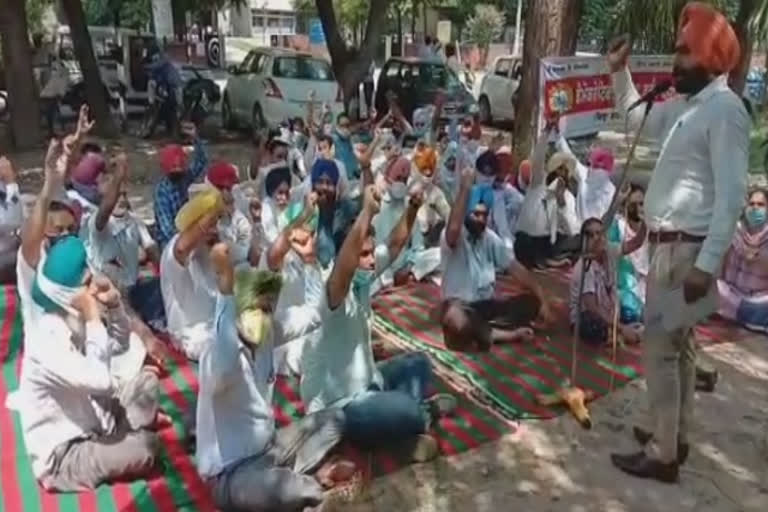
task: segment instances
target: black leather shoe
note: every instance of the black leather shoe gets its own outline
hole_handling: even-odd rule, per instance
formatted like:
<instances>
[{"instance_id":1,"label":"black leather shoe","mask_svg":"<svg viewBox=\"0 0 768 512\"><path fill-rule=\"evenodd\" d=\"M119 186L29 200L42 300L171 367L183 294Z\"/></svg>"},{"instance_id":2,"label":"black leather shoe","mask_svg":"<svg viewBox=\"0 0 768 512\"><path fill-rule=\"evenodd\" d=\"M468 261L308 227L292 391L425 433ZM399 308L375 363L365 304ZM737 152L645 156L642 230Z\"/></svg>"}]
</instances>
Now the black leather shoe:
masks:
<instances>
[{"instance_id":1,"label":"black leather shoe","mask_svg":"<svg viewBox=\"0 0 768 512\"><path fill-rule=\"evenodd\" d=\"M641 445L645 446L653 437L652 433L634 425L633 432L635 438ZM677 454L677 461L680 466L684 465L689 454L689 443L678 443Z\"/></svg>"},{"instance_id":2,"label":"black leather shoe","mask_svg":"<svg viewBox=\"0 0 768 512\"><path fill-rule=\"evenodd\" d=\"M611 454L612 463L618 468L628 474L642 478L654 479L666 483L675 483L678 481L679 467L676 462L666 464L656 460L647 457L644 452L640 452L626 455L616 454Z\"/></svg>"}]
</instances>

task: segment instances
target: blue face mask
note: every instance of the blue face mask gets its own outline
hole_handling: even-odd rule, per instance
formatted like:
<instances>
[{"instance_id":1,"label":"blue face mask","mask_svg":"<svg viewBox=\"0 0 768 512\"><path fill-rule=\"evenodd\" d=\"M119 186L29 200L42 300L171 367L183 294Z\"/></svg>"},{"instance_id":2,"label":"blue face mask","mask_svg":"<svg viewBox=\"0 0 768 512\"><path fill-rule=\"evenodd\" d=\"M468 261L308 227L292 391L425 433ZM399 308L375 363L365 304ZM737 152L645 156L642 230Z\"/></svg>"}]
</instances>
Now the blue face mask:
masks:
<instances>
[{"instance_id":1,"label":"blue face mask","mask_svg":"<svg viewBox=\"0 0 768 512\"><path fill-rule=\"evenodd\" d=\"M759 227L765 224L767 217L767 213L766 209L762 208L749 207L746 211L745 216L748 223L750 227Z\"/></svg>"}]
</instances>

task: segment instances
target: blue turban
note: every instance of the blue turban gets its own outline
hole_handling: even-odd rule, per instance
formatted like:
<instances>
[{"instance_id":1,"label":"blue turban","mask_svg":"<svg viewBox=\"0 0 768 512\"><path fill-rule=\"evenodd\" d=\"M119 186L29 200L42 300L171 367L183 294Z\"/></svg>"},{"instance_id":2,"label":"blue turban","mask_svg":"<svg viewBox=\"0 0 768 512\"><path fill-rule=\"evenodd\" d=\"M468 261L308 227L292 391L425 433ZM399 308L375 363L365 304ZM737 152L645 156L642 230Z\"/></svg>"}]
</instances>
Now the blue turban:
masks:
<instances>
[{"instance_id":1,"label":"blue turban","mask_svg":"<svg viewBox=\"0 0 768 512\"><path fill-rule=\"evenodd\" d=\"M487 175L497 175L499 171L499 164L498 159L495 153L489 150L487 150L480 155L476 160L475 165L476 169L482 174ZM491 173L487 173L485 169L489 167L493 170Z\"/></svg>"},{"instance_id":2,"label":"blue turban","mask_svg":"<svg viewBox=\"0 0 768 512\"><path fill-rule=\"evenodd\" d=\"M290 169L284 165L279 167L276 167L270 170L266 176L265 181L265 188L267 196L271 197L280 185L284 183L288 184L290 187L291 177Z\"/></svg>"},{"instance_id":3,"label":"blue turban","mask_svg":"<svg viewBox=\"0 0 768 512\"><path fill-rule=\"evenodd\" d=\"M490 213L491 208L492 209L494 201L494 195L493 188L488 185L474 185L469 192L466 214L468 216L473 212L477 205L481 203L485 205Z\"/></svg>"},{"instance_id":4,"label":"blue turban","mask_svg":"<svg viewBox=\"0 0 768 512\"><path fill-rule=\"evenodd\" d=\"M330 179L334 186L338 184L339 178L339 169L334 160L326 159L317 159L313 165L311 171L311 182L313 186L322 176L326 176Z\"/></svg>"},{"instance_id":5,"label":"blue turban","mask_svg":"<svg viewBox=\"0 0 768 512\"><path fill-rule=\"evenodd\" d=\"M49 248L41 271L45 279L55 285L68 288L77 288L81 286L83 278L88 267L86 250L84 244L77 236L69 235L56 242ZM64 308L65 304L59 304L41 289L40 278L38 275L33 285L32 296L33 300L47 312L52 312Z\"/></svg>"}]
</instances>

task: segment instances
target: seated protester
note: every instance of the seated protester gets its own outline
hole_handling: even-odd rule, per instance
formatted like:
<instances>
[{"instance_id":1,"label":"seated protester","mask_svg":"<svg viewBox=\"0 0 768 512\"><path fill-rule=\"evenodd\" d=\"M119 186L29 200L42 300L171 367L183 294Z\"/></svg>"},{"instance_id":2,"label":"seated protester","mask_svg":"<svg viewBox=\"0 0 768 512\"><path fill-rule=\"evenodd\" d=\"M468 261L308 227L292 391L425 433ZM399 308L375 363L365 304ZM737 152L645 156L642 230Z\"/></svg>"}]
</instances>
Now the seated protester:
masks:
<instances>
[{"instance_id":1,"label":"seated protester","mask_svg":"<svg viewBox=\"0 0 768 512\"><path fill-rule=\"evenodd\" d=\"M616 264L619 257L636 251L646 241L647 229L644 223L633 238L614 244L607 242L602 221L593 217L582 224L581 235L584 246L584 255L577 263L571 276L570 293L570 322L573 329L579 316L579 335L581 340L590 344L602 345L610 340L617 298L616 275ZM618 326L619 332L627 343L636 343L640 341L640 331L637 325L620 322ZM580 297L579 292L581 284L582 272L586 272Z\"/></svg>"},{"instance_id":2,"label":"seated protester","mask_svg":"<svg viewBox=\"0 0 768 512\"><path fill-rule=\"evenodd\" d=\"M374 362L370 333L371 301L371 286L377 275L384 271L406 245L421 201L417 194L411 196L408 208L393 231L388 244L375 247L371 230L371 221L379 209L379 197L373 185L366 187L362 211L346 238L321 296L320 314L321 326L319 335L305 345L300 388L301 397L309 414L330 407L343 407L345 419L344 437L363 446L376 446L406 441L412 460L423 461L436 457L438 448L434 439L426 434L435 415L448 412L456 404L452 396L440 395L424 400L431 377L430 362L424 354L409 354L393 358L378 365Z\"/></svg>"},{"instance_id":3,"label":"seated protester","mask_svg":"<svg viewBox=\"0 0 768 512\"><path fill-rule=\"evenodd\" d=\"M21 374L19 407L24 440L36 478L47 491L74 492L94 489L103 483L126 479L145 478L159 460L159 442L155 434L147 430L155 421L158 410L157 396L158 380L153 372L141 372L131 380L119 383L111 371L113 344L101 316L120 304L119 294L106 279L91 279L84 244L75 236L67 236L50 247L32 282L19 282L25 293L43 311L32 325L25 325L27 340Z\"/></svg>"},{"instance_id":4,"label":"seated protester","mask_svg":"<svg viewBox=\"0 0 768 512\"><path fill-rule=\"evenodd\" d=\"M288 163L287 159L289 147L288 142L278 137L274 137L269 139L266 146L267 152L265 158L262 159L261 164L258 168L257 175L253 177L260 199L265 200L269 195L266 189L266 179L273 169L280 168L288 168ZM288 185L289 191L293 184L293 179L289 170L289 178Z\"/></svg>"},{"instance_id":5,"label":"seated protester","mask_svg":"<svg viewBox=\"0 0 768 512\"><path fill-rule=\"evenodd\" d=\"M162 169L165 175L157 184L154 191L155 237L160 248L164 248L171 238L177 234L175 220L178 213L184 204L188 201L190 185L202 177L206 169L208 162L207 154L202 142L198 137L197 130L193 123L182 123L182 132L194 142L194 149L191 164L187 165L187 157L182 147L174 144L168 145L160 150L160 161Z\"/></svg>"},{"instance_id":6,"label":"seated protester","mask_svg":"<svg viewBox=\"0 0 768 512\"><path fill-rule=\"evenodd\" d=\"M568 155L559 152L553 155L545 167L545 159L549 136L556 128L555 122L550 120L535 144L532 162L532 175L517 222L514 250L516 259L527 268L542 267L556 264L555 259L576 253L578 243L572 235L578 235L579 224L575 207L576 203L572 193L567 188L571 171L575 166L575 159Z\"/></svg>"},{"instance_id":7,"label":"seated protester","mask_svg":"<svg viewBox=\"0 0 768 512\"><path fill-rule=\"evenodd\" d=\"M343 239L343 230L344 225L343 214L337 206L337 189L340 173L335 161L326 159L319 159L313 164L310 176L312 189L317 195L318 217L318 224L316 238L316 252L318 261L323 268L328 268L335 258L338 246L340 246Z\"/></svg>"},{"instance_id":8,"label":"seated protester","mask_svg":"<svg viewBox=\"0 0 768 512\"><path fill-rule=\"evenodd\" d=\"M198 360L204 348L214 337L214 326L212 322L215 308L215 277L210 263L209 250L218 240L217 225L223 209L223 204L220 193L215 188L209 188L192 197L178 213L175 222L178 233L170 241L162 253L160 267L161 288L167 319L167 324L172 343L191 360Z\"/></svg>"},{"instance_id":9,"label":"seated protester","mask_svg":"<svg viewBox=\"0 0 768 512\"><path fill-rule=\"evenodd\" d=\"M643 323L646 292L646 282L650 266L649 245L647 239L637 250L621 257L618 263L618 290L620 305L620 318L623 324ZM608 234L609 243L617 243L634 238L643 226L643 216L644 188L631 184L626 201L624 214L617 215Z\"/></svg>"},{"instance_id":10,"label":"seated protester","mask_svg":"<svg viewBox=\"0 0 768 512\"><path fill-rule=\"evenodd\" d=\"M16 174L12 164L5 156L0 156L0 284L16 284L16 271L17 255L20 245L19 231L23 220L23 214L19 188L16 179Z\"/></svg>"},{"instance_id":11,"label":"seated protester","mask_svg":"<svg viewBox=\"0 0 768 512\"><path fill-rule=\"evenodd\" d=\"M224 208L217 227L219 239L230 246L230 252L235 266L247 264L251 247L252 229L251 224L244 214L235 207L235 199L232 191L239 181L236 166L225 162L219 162L211 166L207 174L207 182L218 190L222 197Z\"/></svg>"},{"instance_id":12,"label":"seated protester","mask_svg":"<svg viewBox=\"0 0 768 512\"><path fill-rule=\"evenodd\" d=\"M726 256L722 276L718 281L720 304L718 312L723 317L737 322L749 329L765 332L768 328L768 223L766 223L768 204L768 192L762 188L750 192L744 213L737 226L733 240Z\"/></svg>"},{"instance_id":13,"label":"seated protester","mask_svg":"<svg viewBox=\"0 0 768 512\"><path fill-rule=\"evenodd\" d=\"M450 141L445 148L439 155L439 167L438 176L439 186L450 204L454 201L458 192L458 186L460 182L459 175L460 174L457 170L458 156L459 156L458 145L455 141Z\"/></svg>"},{"instance_id":14,"label":"seated protester","mask_svg":"<svg viewBox=\"0 0 768 512\"><path fill-rule=\"evenodd\" d=\"M313 192L307 196L304 203L292 203L284 212L286 227L265 253L265 258L260 266L281 274L283 283L274 313L276 331L275 366L281 375L301 375L301 361L305 343L309 337L316 333L320 322L318 311L324 284L330 269L323 269L318 263L315 252L315 243L318 218L317 211L317 194Z\"/></svg>"},{"instance_id":15,"label":"seated protester","mask_svg":"<svg viewBox=\"0 0 768 512\"><path fill-rule=\"evenodd\" d=\"M492 187L494 197L493 208L489 213L489 226L500 238L509 251L514 251L515 230L517 219L524 197L510 185L504 182L504 176L501 172L499 159L492 150L487 150L478 157L476 164L477 172L475 176L476 184Z\"/></svg>"},{"instance_id":16,"label":"seated protester","mask_svg":"<svg viewBox=\"0 0 768 512\"><path fill-rule=\"evenodd\" d=\"M412 264L411 272L416 280L420 280L437 270L440 265L440 259L439 240L450 213L450 207L444 193L436 183L437 179L437 153L423 142L419 142L413 155L414 170L412 170L409 184L410 188L418 187L422 189L424 196L424 202L417 215L416 228L412 236L411 245Z\"/></svg>"},{"instance_id":17,"label":"seated protester","mask_svg":"<svg viewBox=\"0 0 768 512\"><path fill-rule=\"evenodd\" d=\"M346 172L346 177L349 183L360 179L360 168L359 163L355 154L351 136L351 122L349 116L345 113L340 113L337 117L335 126L332 135L335 158L339 159L343 164Z\"/></svg>"},{"instance_id":18,"label":"seated protester","mask_svg":"<svg viewBox=\"0 0 768 512\"><path fill-rule=\"evenodd\" d=\"M371 225L374 235L374 243L378 246L386 244L393 232L399 226L400 221L407 209L408 191L407 183L410 175L411 163L407 158L401 156L390 162L383 172L378 189L382 191L380 211L372 218ZM371 287L371 293L374 294L386 287L403 284L406 282L411 269L411 257L409 244L406 243L404 247L393 261L388 262L387 268L381 271Z\"/></svg>"},{"instance_id":19,"label":"seated protester","mask_svg":"<svg viewBox=\"0 0 768 512\"><path fill-rule=\"evenodd\" d=\"M575 163L575 176L578 181L577 204L577 212L580 219L596 218L601 219L607 213L616 192L616 188L610 176L614 168L614 155L610 149L598 147L594 147L589 151L588 162L589 166L584 165L576 158L564 136L560 134L556 143L558 151L572 156Z\"/></svg>"},{"instance_id":20,"label":"seated protester","mask_svg":"<svg viewBox=\"0 0 768 512\"><path fill-rule=\"evenodd\" d=\"M294 199L302 199L311 189L311 170L316 161L321 159L333 161L340 172L337 187L338 191L337 196L339 199L343 199L354 193L347 175L345 164L336 157L333 139L330 135L321 134L316 136L313 135L310 140L310 146L305 153L305 162L307 169L310 169L310 175L300 186L295 188L292 195Z\"/></svg>"},{"instance_id":21,"label":"seated protester","mask_svg":"<svg viewBox=\"0 0 768 512\"><path fill-rule=\"evenodd\" d=\"M533 332L529 325L540 315L547 323L552 319L549 306L543 291L528 271L513 259L501 240L488 226L488 217L493 208L494 195L491 187L484 185L472 185L476 178L471 167L463 171L458 195L453 205L447 226L441 240L443 268L440 316L446 347L452 350L465 351L488 351L495 344L531 340ZM494 298L496 272L509 272L532 293L498 300Z\"/></svg>"},{"instance_id":22,"label":"seated protester","mask_svg":"<svg viewBox=\"0 0 768 512\"><path fill-rule=\"evenodd\" d=\"M273 167L265 177L265 185L267 196L263 201L261 207L261 220L266 243L271 244L275 241L279 234L285 226L282 223L284 219L283 213L289 204L291 195L290 184L291 179L290 170L285 166Z\"/></svg>"},{"instance_id":23,"label":"seated protester","mask_svg":"<svg viewBox=\"0 0 768 512\"><path fill-rule=\"evenodd\" d=\"M123 185L128 173L128 167L126 155L121 153L116 159L116 169L109 182L101 180L99 194L101 198L97 210L85 221L86 225L81 231L85 236L85 241L90 263L95 270L107 276L127 300L131 332L135 332L151 357L161 364L166 358L165 347L155 336L147 324L162 327L166 324L159 278L152 278L139 281L139 259L141 249L152 255L150 259L159 264L159 255L156 244L141 221L132 215ZM139 350L132 347L133 353L138 354Z\"/></svg>"},{"instance_id":24,"label":"seated protester","mask_svg":"<svg viewBox=\"0 0 768 512\"><path fill-rule=\"evenodd\" d=\"M316 469L340 439L343 425L343 413L338 409L327 409L310 414L282 429L276 428L272 402L274 381L273 354L273 331L270 315L280 289L280 276L270 272L247 269L235 273L225 244L217 244L210 255L217 275L216 307L214 320L216 335L204 350L200 361L196 448L198 470L209 485L215 505L221 510L264 511L300 511L322 504L324 496L322 485L308 473Z\"/></svg>"}]
</instances>

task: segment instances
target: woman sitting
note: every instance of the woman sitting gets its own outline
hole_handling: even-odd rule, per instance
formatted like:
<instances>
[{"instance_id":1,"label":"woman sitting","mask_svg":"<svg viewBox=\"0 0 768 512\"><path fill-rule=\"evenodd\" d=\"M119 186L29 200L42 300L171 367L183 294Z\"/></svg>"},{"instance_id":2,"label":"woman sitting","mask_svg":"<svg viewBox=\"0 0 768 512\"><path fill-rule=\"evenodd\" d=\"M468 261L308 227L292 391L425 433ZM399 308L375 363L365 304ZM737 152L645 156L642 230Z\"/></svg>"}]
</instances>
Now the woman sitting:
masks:
<instances>
[{"instance_id":1,"label":"woman sitting","mask_svg":"<svg viewBox=\"0 0 768 512\"><path fill-rule=\"evenodd\" d=\"M583 223L581 231L582 246L584 254L575 266L570 287L570 319L572 326L576 325L578 319L580 339L590 344L600 345L608 341L617 303L616 266L620 256L634 252L645 242L647 228L643 222L638 232L631 240L627 240L620 244L607 243L602 221L592 217ZM619 323L619 331L627 343L635 343L640 341L640 333L635 325Z\"/></svg>"},{"instance_id":2,"label":"woman sitting","mask_svg":"<svg viewBox=\"0 0 768 512\"><path fill-rule=\"evenodd\" d=\"M730 248L726 255L722 278L717 281L720 298L719 314L728 319L733 320L750 329L768 332L768 226L766 222L768 203L768 190L758 189L750 193L744 214L739 222Z\"/></svg>"}]
</instances>

